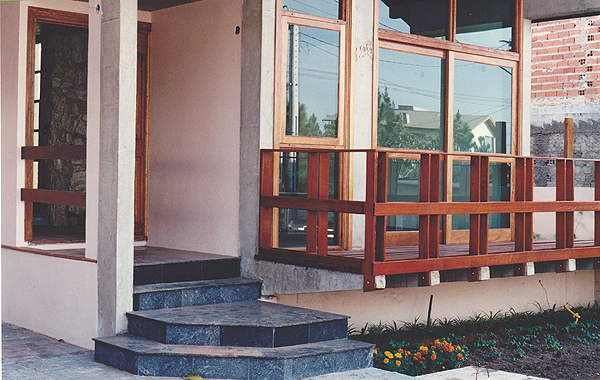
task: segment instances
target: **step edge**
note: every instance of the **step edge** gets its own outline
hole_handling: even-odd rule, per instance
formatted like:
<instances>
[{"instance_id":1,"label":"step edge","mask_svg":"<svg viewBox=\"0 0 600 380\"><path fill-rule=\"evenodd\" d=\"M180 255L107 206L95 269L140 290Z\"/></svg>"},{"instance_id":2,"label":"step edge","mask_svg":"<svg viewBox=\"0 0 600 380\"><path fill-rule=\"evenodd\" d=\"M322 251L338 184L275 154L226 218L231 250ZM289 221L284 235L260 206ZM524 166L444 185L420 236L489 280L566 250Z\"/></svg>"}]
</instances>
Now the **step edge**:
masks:
<instances>
[{"instance_id":1,"label":"step edge","mask_svg":"<svg viewBox=\"0 0 600 380\"><path fill-rule=\"evenodd\" d=\"M233 278L218 279L204 280L184 281L165 283L146 284L134 285L134 295L156 293L181 290L198 289L220 287L230 287L250 285L262 285L262 281L257 279L247 279L247 281L243 281L220 284L209 284L210 281L219 281L242 278L240 277L231 277ZM185 284L190 282L189 286L175 287L172 284ZM150 285L159 288L157 289L138 289L142 287L149 287ZM160 285L164 286L164 289L160 289ZM197 284L202 282L206 282L206 284Z\"/></svg>"},{"instance_id":2,"label":"step edge","mask_svg":"<svg viewBox=\"0 0 600 380\"><path fill-rule=\"evenodd\" d=\"M370 349L372 351L375 346L374 344L348 339L349 338L290 346L276 347L246 347L224 346L194 346L165 344L129 334L123 334L116 337L134 340L143 344L151 345L155 349L148 348L136 349L110 341L113 337L93 338L94 342L111 346L134 354L139 356L143 355L160 356L174 356L215 357L213 358L225 357L234 355L239 358L254 359L286 360L307 357ZM292 351L305 348L314 349L309 352L292 352ZM339 343L344 341L344 347L330 347L334 343ZM192 352L193 350L206 350L209 352ZM169 352L162 352L158 350L162 348Z\"/></svg>"}]
</instances>

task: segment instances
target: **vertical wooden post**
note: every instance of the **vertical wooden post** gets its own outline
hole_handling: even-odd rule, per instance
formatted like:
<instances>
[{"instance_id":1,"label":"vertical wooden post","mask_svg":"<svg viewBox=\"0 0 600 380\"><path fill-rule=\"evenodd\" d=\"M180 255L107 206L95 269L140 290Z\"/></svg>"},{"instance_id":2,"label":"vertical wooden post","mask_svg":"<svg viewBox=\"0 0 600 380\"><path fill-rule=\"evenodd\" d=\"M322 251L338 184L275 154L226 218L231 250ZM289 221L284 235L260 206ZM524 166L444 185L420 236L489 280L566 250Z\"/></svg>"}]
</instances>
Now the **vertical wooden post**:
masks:
<instances>
[{"instance_id":1,"label":"vertical wooden post","mask_svg":"<svg viewBox=\"0 0 600 380\"><path fill-rule=\"evenodd\" d=\"M487 202L489 199L489 158L485 156L473 156L471 159L471 168L470 197L470 202ZM472 214L470 217L469 252L471 255L486 254L488 250L488 214Z\"/></svg>"},{"instance_id":2,"label":"vertical wooden post","mask_svg":"<svg viewBox=\"0 0 600 380\"><path fill-rule=\"evenodd\" d=\"M596 211L594 214L594 246L600 246L600 211ZM595 189L594 196L595 194L594 201L600 201L600 161L595 161Z\"/></svg>"},{"instance_id":3,"label":"vertical wooden post","mask_svg":"<svg viewBox=\"0 0 600 380\"><path fill-rule=\"evenodd\" d=\"M438 154L431 154L430 165L429 188L429 202L436 203L440 202L441 190L440 176L441 172L441 156ZM437 258L439 254L440 235L439 231L440 215L430 215L430 225L429 230L430 234L429 245L429 258Z\"/></svg>"},{"instance_id":4,"label":"vertical wooden post","mask_svg":"<svg viewBox=\"0 0 600 380\"><path fill-rule=\"evenodd\" d=\"M376 235L376 219L374 213L374 209L376 201L377 191L377 153L374 149L366 152L366 185L365 208L365 250L363 264L363 274L364 280L363 287L364 291L371 291L375 289L374 284L373 264L375 259L376 239L381 239L384 237Z\"/></svg>"},{"instance_id":5,"label":"vertical wooden post","mask_svg":"<svg viewBox=\"0 0 600 380\"><path fill-rule=\"evenodd\" d=\"M318 168L318 199L323 200L327 200L329 197L329 153L319 153ZM328 216L328 212L322 211L318 213L318 226L317 247L318 255L322 256L326 256L328 251L328 227L329 223Z\"/></svg>"},{"instance_id":6,"label":"vertical wooden post","mask_svg":"<svg viewBox=\"0 0 600 380\"><path fill-rule=\"evenodd\" d=\"M431 154L421 154L420 167L419 196L419 202L429 202L430 190L430 176ZM431 235L430 230L429 215L419 215L419 258L424 259L429 258L430 238Z\"/></svg>"},{"instance_id":7,"label":"vertical wooden post","mask_svg":"<svg viewBox=\"0 0 600 380\"><path fill-rule=\"evenodd\" d=\"M266 152L262 151L261 154L260 193L261 196L274 196L274 178L275 156L279 157L279 153L270 151ZM261 205L259 213L260 232L259 239L259 248L273 248L273 231L274 211L274 207L262 207Z\"/></svg>"},{"instance_id":8,"label":"vertical wooden post","mask_svg":"<svg viewBox=\"0 0 600 380\"><path fill-rule=\"evenodd\" d=\"M318 199L319 193L319 162L318 164L319 154L314 152L308 153L307 178L307 199ZM306 253L317 253L317 235L318 211L307 211L306 244Z\"/></svg>"},{"instance_id":9,"label":"vertical wooden post","mask_svg":"<svg viewBox=\"0 0 600 380\"><path fill-rule=\"evenodd\" d=\"M557 160L556 171L557 169L556 180L556 199L564 201L574 201L574 161L568 159L573 157L573 132L574 126L572 118L565 118L564 123L564 160ZM556 248L572 248L574 245L574 212L556 212ZM559 261L556 264L556 272L564 272L567 266L565 261Z\"/></svg>"},{"instance_id":10,"label":"vertical wooden post","mask_svg":"<svg viewBox=\"0 0 600 380\"><path fill-rule=\"evenodd\" d=\"M383 203L387 202L388 189L389 155L387 152L382 152L378 154L377 173L377 197L376 201ZM385 261L386 233L386 216L380 216L376 218L376 235L377 237L376 242L375 261Z\"/></svg>"}]
</instances>

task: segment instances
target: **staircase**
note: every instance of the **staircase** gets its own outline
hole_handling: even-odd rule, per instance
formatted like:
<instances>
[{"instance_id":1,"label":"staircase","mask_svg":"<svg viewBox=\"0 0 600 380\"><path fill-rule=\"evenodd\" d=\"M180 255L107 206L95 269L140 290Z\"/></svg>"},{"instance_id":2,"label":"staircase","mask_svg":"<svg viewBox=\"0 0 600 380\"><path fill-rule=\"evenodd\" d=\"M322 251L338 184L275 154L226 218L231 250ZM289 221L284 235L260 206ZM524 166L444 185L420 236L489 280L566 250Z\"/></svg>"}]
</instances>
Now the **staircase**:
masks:
<instances>
[{"instance_id":1,"label":"staircase","mask_svg":"<svg viewBox=\"0 0 600 380\"><path fill-rule=\"evenodd\" d=\"M372 345L347 339L347 317L344 316L259 301L261 281L239 277L239 258L169 250L152 259L136 251L136 263L134 273L134 311L128 314L128 334L95 339L95 357L97 361L138 375L178 377L194 374L207 378L228 379L295 379L368 367L372 365Z\"/></svg>"}]
</instances>

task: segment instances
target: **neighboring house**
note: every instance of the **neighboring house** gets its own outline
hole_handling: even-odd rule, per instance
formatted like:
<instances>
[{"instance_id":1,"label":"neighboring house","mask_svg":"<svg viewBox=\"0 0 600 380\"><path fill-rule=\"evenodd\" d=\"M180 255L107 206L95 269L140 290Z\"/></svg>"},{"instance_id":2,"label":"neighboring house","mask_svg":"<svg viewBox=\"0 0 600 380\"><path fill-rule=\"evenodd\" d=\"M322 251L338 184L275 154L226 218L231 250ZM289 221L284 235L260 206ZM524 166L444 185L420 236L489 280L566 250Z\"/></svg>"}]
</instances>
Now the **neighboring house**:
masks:
<instances>
[{"instance_id":1,"label":"neighboring house","mask_svg":"<svg viewBox=\"0 0 600 380\"><path fill-rule=\"evenodd\" d=\"M600 131L598 127L600 122L600 28L600 16L596 14L582 17L547 21L532 24L531 152L533 156L548 157L563 157L563 149L564 117L573 118L574 123L573 150L574 157L587 158L600 158ZM556 186L555 165L554 160L536 160L535 182L536 190L536 199L554 199ZM583 162L575 165L576 199L593 200L594 172L592 164ZM591 238L593 234L593 213L585 213L577 216L578 221L576 235L582 238ZM537 220L534 228L541 238L552 239L555 229L552 218L541 216Z\"/></svg>"},{"instance_id":2,"label":"neighboring house","mask_svg":"<svg viewBox=\"0 0 600 380\"><path fill-rule=\"evenodd\" d=\"M263 279L262 293L276 302L348 315L354 325L425 318L430 295L434 295L432 318L470 317L475 313L512 309L520 311L596 300L594 259L600 255L598 246L572 247L573 214L585 206L600 210L597 204L559 204L563 233L557 233L557 244L533 251L531 213L559 206L531 203L532 163L529 156L530 20L565 18L600 11L593 3L528 0L448 1L395 1L345 0L326 2L283 0L138 0L113 0L92 1L36 0L0 3L2 176L2 319L89 348L93 338L124 332L133 301L134 244L211 253L241 258L242 275ZM406 112L408 128L428 109L437 119L441 137L435 150L377 149L377 124L378 112L378 89L389 88L390 103L415 105ZM458 110L465 115L487 115L468 120L474 136L496 139L494 156L455 151L453 119ZM408 178L414 193L407 204L388 203L388 194L404 194L392 178ZM387 230L385 218L413 217L415 229ZM306 222L289 235L284 220L295 213ZM325 136L316 120L335 126ZM85 185L83 179L81 160L85 160Z\"/></svg>"}]
</instances>

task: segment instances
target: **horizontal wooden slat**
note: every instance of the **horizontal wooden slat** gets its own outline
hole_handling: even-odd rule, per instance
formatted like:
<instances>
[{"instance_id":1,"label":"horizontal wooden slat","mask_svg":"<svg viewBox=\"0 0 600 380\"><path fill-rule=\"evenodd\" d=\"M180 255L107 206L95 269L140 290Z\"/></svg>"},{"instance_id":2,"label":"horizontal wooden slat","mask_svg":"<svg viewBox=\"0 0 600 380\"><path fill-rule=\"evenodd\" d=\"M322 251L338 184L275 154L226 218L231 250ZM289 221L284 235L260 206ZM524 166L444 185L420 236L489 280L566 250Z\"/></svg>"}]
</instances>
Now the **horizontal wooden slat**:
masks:
<instances>
[{"instance_id":1,"label":"horizontal wooden slat","mask_svg":"<svg viewBox=\"0 0 600 380\"><path fill-rule=\"evenodd\" d=\"M600 201L595 202L591 201L587 202L563 201L549 201L545 202L443 202L435 203L401 202L381 204L375 204L375 216L404 215L432 215L455 214L477 214L510 213L551 212L600 211Z\"/></svg>"},{"instance_id":2,"label":"horizontal wooden slat","mask_svg":"<svg viewBox=\"0 0 600 380\"><path fill-rule=\"evenodd\" d=\"M255 257L260 260L266 260L288 264L305 266L338 271L362 274L362 260L353 258L332 256L322 256L314 254L310 254L300 251L296 251L277 248L259 248L259 253Z\"/></svg>"},{"instance_id":3,"label":"horizontal wooden slat","mask_svg":"<svg viewBox=\"0 0 600 380\"><path fill-rule=\"evenodd\" d=\"M260 207L274 207L296 209L313 211L332 212L358 214L364 214L364 202L356 201L330 200L324 200L301 198L285 196L261 196L260 201Z\"/></svg>"},{"instance_id":4,"label":"horizontal wooden slat","mask_svg":"<svg viewBox=\"0 0 600 380\"><path fill-rule=\"evenodd\" d=\"M61 191L34 189L21 189L21 200L27 202L32 202L52 204L56 204L86 207L86 192Z\"/></svg>"},{"instance_id":5,"label":"horizontal wooden slat","mask_svg":"<svg viewBox=\"0 0 600 380\"><path fill-rule=\"evenodd\" d=\"M79 159L81 160L86 159L86 145L61 145L59 146L23 146L21 149L21 158L24 159L40 160L49 159L72 159L74 160Z\"/></svg>"},{"instance_id":6,"label":"horizontal wooden slat","mask_svg":"<svg viewBox=\"0 0 600 380\"><path fill-rule=\"evenodd\" d=\"M384 275L414 273L441 270L447 270L516 264L527 262L540 262L557 261L570 259L593 258L600 257L600 247L577 247L579 248L558 249L508 253L498 253L483 255L466 255L436 258L432 259L419 259L403 260L384 262L378 262L374 263L374 275Z\"/></svg>"}]
</instances>

